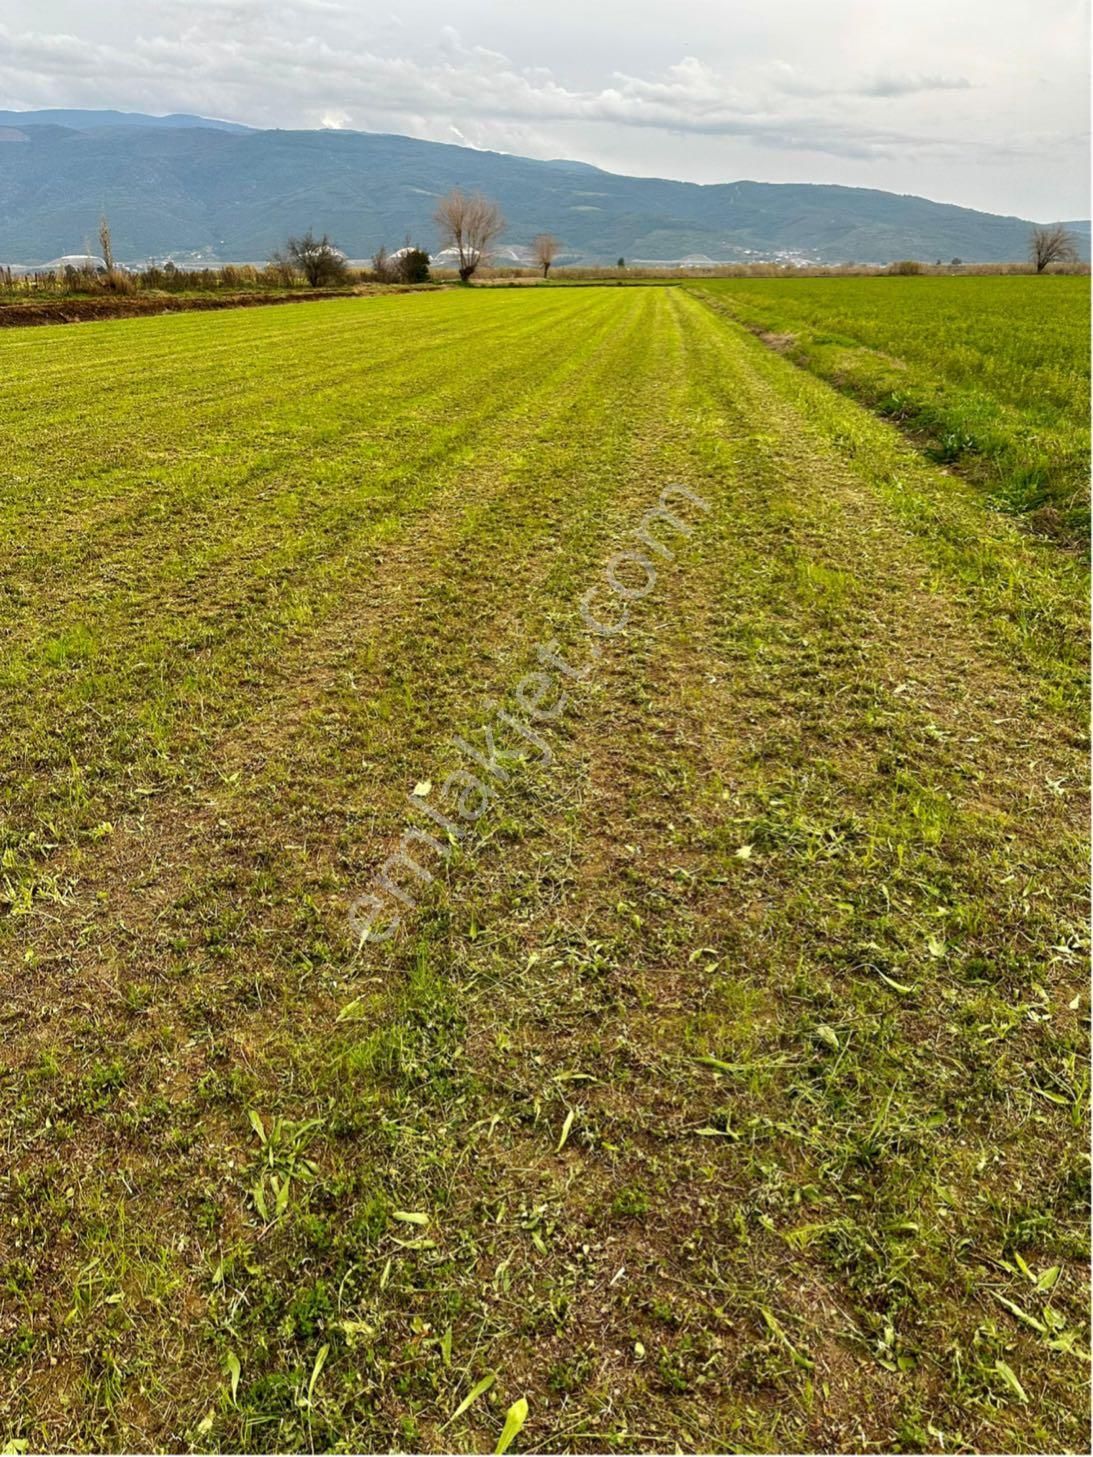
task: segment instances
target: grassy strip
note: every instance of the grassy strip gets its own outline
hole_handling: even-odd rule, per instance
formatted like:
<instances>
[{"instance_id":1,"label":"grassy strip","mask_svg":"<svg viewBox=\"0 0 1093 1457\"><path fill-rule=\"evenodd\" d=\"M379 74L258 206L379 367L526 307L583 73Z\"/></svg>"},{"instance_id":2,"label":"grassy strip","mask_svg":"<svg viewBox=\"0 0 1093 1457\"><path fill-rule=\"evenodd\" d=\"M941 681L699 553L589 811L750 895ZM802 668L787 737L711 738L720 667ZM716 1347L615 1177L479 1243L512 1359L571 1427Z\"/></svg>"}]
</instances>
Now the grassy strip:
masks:
<instances>
[{"instance_id":1,"label":"grassy strip","mask_svg":"<svg viewBox=\"0 0 1093 1457\"><path fill-rule=\"evenodd\" d=\"M1088 536L1089 376L1088 348L1089 282L1085 278L948 278L942 279L734 280L702 282L694 291L797 362L910 432L935 463L955 466L984 491L993 508L1025 518L1036 530L1072 544L1083 544Z\"/></svg>"},{"instance_id":2,"label":"grassy strip","mask_svg":"<svg viewBox=\"0 0 1093 1457\"><path fill-rule=\"evenodd\" d=\"M947 476L927 464L894 428L859 409L848 411L829 385L799 370L788 369L783 359L755 344L751 352L747 383L762 391L754 403L757 421L772 411L793 443L783 446L804 473L815 450L836 451L846 478L863 480L921 547L923 572L937 573L945 591L983 621L1001 646L1030 670L1029 692L1054 712L1064 713L1084 739L1089 678L1086 628L1089 594L1088 570L1074 555L1048 551L1003 516L983 514L979 491L958 477Z\"/></svg>"}]
</instances>

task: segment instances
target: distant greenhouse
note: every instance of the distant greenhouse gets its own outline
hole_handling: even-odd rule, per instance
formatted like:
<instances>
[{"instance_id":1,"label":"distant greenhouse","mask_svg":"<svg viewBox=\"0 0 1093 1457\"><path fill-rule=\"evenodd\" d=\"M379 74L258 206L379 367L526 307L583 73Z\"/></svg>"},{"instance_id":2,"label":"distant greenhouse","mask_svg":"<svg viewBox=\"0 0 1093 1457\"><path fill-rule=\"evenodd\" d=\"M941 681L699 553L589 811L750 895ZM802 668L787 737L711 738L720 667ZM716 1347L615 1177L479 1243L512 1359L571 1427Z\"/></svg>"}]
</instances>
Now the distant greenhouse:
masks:
<instances>
[{"instance_id":1,"label":"distant greenhouse","mask_svg":"<svg viewBox=\"0 0 1093 1457\"><path fill-rule=\"evenodd\" d=\"M76 271L107 272L107 265L104 259L96 255L84 254L80 255L65 255L44 266L49 270L60 271L71 269Z\"/></svg>"}]
</instances>

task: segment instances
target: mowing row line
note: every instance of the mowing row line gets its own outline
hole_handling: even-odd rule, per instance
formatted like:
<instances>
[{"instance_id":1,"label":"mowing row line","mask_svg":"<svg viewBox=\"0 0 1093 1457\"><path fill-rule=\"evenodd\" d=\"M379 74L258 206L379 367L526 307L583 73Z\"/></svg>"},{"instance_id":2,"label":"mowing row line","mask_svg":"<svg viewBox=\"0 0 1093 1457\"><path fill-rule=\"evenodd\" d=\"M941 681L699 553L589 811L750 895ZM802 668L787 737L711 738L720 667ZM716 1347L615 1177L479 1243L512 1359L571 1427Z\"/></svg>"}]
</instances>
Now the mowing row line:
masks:
<instances>
[{"instance_id":1,"label":"mowing row line","mask_svg":"<svg viewBox=\"0 0 1093 1457\"><path fill-rule=\"evenodd\" d=\"M514 1400L530 1402L520 1445L548 1450L1075 1446L1084 1430L1081 945L1084 828L1077 730L1079 605L1064 558L1046 556L879 423L677 290L581 290L586 312L543 310L498 419L482 411L449 469L432 458L419 496L402 478L398 443L366 457L361 493L385 496L383 512L280 554L272 524L219 591L208 571L209 663L191 683L182 657L166 657L160 742L90 740L86 701L126 714L146 689L122 671L147 644L119 615L105 633L117 682L77 659L63 666L74 695L45 686L41 713L101 760L84 798L64 799L44 728L10 802L51 806L59 881L5 922L10 1059L4 1086L4 1419L12 1435L38 1445L264 1449L492 1447ZM712 508L571 700L548 773L527 765L437 878L401 941L362 951L348 933L347 906L402 831L407 792L524 670L536 642L555 635L570 662L587 661L577 604L664 485L680 480ZM261 569L311 607L280 637L243 601ZM430 300L507 321L524 305L515 292ZM197 611L149 582L145 612ZM318 362L326 345L298 305L300 341ZM277 372L268 368L264 416L277 440ZM325 486L335 509L349 469Z\"/></svg>"}]
</instances>

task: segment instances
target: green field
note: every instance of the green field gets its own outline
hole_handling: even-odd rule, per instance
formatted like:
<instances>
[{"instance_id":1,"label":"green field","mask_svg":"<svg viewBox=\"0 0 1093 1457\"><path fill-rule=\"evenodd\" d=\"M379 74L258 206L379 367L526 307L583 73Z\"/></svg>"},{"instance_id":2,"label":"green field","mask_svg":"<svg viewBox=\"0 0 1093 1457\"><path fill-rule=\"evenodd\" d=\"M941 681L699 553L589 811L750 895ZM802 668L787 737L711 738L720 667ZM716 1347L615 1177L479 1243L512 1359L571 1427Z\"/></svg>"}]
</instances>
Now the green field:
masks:
<instances>
[{"instance_id":1,"label":"green field","mask_svg":"<svg viewBox=\"0 0 1093 1457\"><path fill-rule=\"evenodd\" d=\"M1085 578L1077 556L986 505L981 484L942 469L895 427L766 346L723 310L804 336L822 285L730 285L710 304L691 288L473 289L0 333L5 488L0 499L0 1006L5 1034L0 1126L0 1445L13 1450L494 1450L505 1428L517 1451L1085 1451L1088 1432ZM1057 302L1066 340L1080 309L1071 280L974 280L968 317L997 286L996 358L1028 359L1032 289ZM430 884L398 867L400 934L361 942L350 916L412 824L434 834ZM1060 438L1079 429L1063 364L991 387L998 422L1048 411ZM912 381L932 378L923 279L838 286L910 300L902 354ZM938 325L933 375L952 401L984 382ZM486 813L457 820L448 775L475 767L479 753ZM879 348L886 326L862 307L830 326Z\"/></svg>"},{"instance_id":2,"label":"green field","mask_svg":"<svg viewBox=\"0 0 1093 1457\"><path fill-rule=\"evenodd\" d=\"M1088 277L981 277L705 280L698 288L734 318L769 337L774 345L800 363L916 434L937 463L956 466L980 484L993 508L1028 517L1035 530L1085 544L1089 524L1090 282Z\"/></svg>"}]
</instances>

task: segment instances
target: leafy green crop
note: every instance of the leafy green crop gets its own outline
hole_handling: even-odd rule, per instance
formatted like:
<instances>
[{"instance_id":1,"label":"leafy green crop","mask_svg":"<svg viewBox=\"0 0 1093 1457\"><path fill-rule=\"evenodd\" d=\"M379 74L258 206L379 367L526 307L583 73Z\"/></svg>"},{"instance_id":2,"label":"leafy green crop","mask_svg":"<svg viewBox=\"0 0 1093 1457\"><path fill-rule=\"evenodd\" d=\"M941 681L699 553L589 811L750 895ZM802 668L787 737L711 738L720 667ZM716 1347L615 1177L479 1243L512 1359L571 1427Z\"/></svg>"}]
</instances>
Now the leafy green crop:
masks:
<instances>
[{"instance_id":1,"label":"leafy green crop","mask_svg":"<svg viewBox=\"0 0 1093 1457\"><path fill-rule=\"evenodd\" d=\"M708 280L694 287L739 321L764 334L784 353L916 434L937 462L957 465L982 484L993 507L1031 517L1038 530L1083 542L1088 528L1090 370L1088 277L969 276L963 277Z\"/></svg>"}]
</instances>

